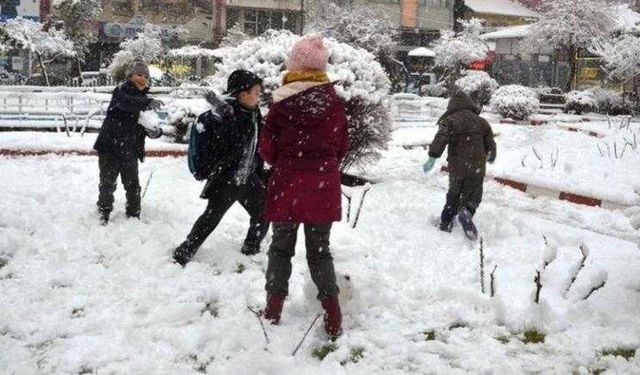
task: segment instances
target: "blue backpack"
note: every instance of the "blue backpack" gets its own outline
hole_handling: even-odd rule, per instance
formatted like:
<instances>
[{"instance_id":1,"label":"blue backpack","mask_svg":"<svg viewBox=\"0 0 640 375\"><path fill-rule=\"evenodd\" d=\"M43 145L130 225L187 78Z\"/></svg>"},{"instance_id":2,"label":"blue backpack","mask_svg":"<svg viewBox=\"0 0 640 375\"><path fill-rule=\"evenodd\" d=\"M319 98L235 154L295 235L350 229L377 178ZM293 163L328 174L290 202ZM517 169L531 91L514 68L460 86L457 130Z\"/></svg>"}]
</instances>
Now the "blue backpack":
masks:
<instances>
[{"instance_id":1,"label":"blue backpack","mask_svg":"<svg viewBox=\"0 0 640 375\"><path fill-rule=\"evenodd\" d=\"M198 119L198 121L192 124L189 140L188 153L188 166L195 179L199 181L206 179L210 174L212 167L212 158L209 140L209 135L200 120L205 115L201 115Z\"/></svg>"}]
</instances>

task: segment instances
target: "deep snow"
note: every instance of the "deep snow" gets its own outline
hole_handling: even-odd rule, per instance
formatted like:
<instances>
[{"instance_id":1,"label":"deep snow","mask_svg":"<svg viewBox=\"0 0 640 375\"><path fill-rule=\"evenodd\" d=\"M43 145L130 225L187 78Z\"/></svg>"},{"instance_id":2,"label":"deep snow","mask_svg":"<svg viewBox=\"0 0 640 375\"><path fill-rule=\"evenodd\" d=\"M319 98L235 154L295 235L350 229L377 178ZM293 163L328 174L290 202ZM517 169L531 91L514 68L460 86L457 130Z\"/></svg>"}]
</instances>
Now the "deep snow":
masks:
<instances>
[{"instance_id":1,"label":"deep snow","mask_svg":"<svg viewBox=\"0 0 640 375\"><path fill-rule=\"evenodd\" d=\"M542 198L534 200L491 182L486 184L485 200L475 220L485 241L486 284L496 264L497 296L493 299L480 293L478 248L466 240L457 226L450 235L434 228L445 196L447 177L436 173L423 177L419 166L426 158L425 150L392 147L368 175L383 180L369 192L356 230L340 222L333 227L332 248L339 275L349 275L350 282L341 277L345 335L337 343L339 348L321 362L311 356L312 349L323 344L320 323L294 359L290 354L320 307L309 279L301 240L281 326L267 326L272 342L267 348L258 321L245 307L263 305L265 253L249 259L239 253L249 216L235 205L186 270L169 263L171 251L182 240L206 204L197 197L202 186L190 177L185 160L149 158L139 169L143 186L152 170L154 176L143 202L142 222L124 218L124 194L120 185L112 221L107 227L98 227L95 206L97 191L97 159L93 157L53 157L3 158L0 164L0 257L8 262L0 271L0 367L3 373L118 373L304 374L498 373L586 373L599 368L625 373L640 372L640 353L628 361L598 354L604 349L640 347L640 282L638 275L640 252L636 243L615 237L639 239L623 212L578 206ZM543 234L557 244L557 258L543 273L542 304L531 303L534 273L546 255ZM590 250L590 257L565 299L564 293L584 243ZM520 339L523 331L532 327L547 333L545 343L525 345ZM608 283L585 301L580 300L605 273ZM349 360L352 350L364 349L364 358L355 363ZM432 330L435 340L425 340Z\"/></svg>"}]
</instances>

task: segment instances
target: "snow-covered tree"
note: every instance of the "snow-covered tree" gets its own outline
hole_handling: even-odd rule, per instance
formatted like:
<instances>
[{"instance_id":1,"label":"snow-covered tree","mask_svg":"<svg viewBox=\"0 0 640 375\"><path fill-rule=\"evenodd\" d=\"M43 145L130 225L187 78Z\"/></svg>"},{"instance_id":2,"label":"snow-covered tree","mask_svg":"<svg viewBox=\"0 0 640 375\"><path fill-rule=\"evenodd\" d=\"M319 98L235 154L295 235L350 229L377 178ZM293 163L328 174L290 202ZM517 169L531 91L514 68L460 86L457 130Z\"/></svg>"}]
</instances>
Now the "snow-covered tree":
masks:
<instances>
[{"instance_id":1,"label":"snow-covered tree","mask_svg":"<svg viewBox=\"0 0 640 375\"><path fill-rule=\"evenodd\" d=\"M541 16L530 28L528 36L522 44L528 48L531 52L535 53L545 48L553 48L570 58L572 67L569 82L570 86L576 74L576 66L573 60L578 50L582 48L589 48L595 39L608 39L615 27L615 21L612 7L604 1L600 0L544 0L540 8Z\"/></svg>"},{"instance_id":2,"label":"snow-covered tree","mask_svg":"<svg viewBox=\"0 0 640 375\"><path fill-rule=\"evenodd\" d=\"M19 17L18 17L7 22L4 26L7 35L16 47L29 51L35 55L45 80L47 86L50 86L47 65L58 57L73 57L75 54L73 43L59 30L55 30L43 31L43 24Z\"/></svg>"},{"instance_id":3,"label":"snow-covered tree","mask_svg":"<svg viewBox=\"0 0 640 375\"><path fill-rule=\"evenodd\" d=\"M371 52L382 66L393 81L404 78L405 69L402 63L394 58L394 51L399 35L397 27L386 14L371 8L359 6L347 6L341 7L330 1L314 1L311 5L310 18L307 24L306 32L313 33L320 32L341 42Z\"/></svg>"},{"instance_id":4,"label":"snow-covered tree","mask_svg":"<svg viewBox=\"0 0 640 375\"><path fill-rule=\"evenodd\" d=\"M443 31L440 39L434 49L436 55L435 60L435 65L437 69L441 70L449 88L454 86L455 81L459 79L467 65L477 60L481 60L487 56L488 48L484 41L480 38L483 28L482 21L476 18L473 18L468 21L460 20L462 31L458 33L450 31Z\"/></svg>"},{"instance_id":5,"label":"snow-covered tree","mask_svg":"<svg viewBox=\"0 0 640 375\"><path fill-rule=\"evenodd\" d=\"M596 40L589 50L602 57L604 64L604 68L609 78L617 80L626 81L636 78L640 73L640 26L625 32L616 38L611 38Z\"/></svg>"},{"instance_id":6,"label":"snow-covered tree","mask_svg":"<svg viewBox=\"0 0 640 375\"><path fill-rule=\"evenodd\" d=\"M136 57L141 57L145 62L149 63L155 61L163 55L165 50L162 44L160 33L160 28L151 24L147 24L142 32L138 33L136 37L123 41L120 45L121 50L114 55L111 63L107 69L109 75L111 75L116 81L120 81L126 79L126 70Z\"/></svg>"},{"instance_id":7,"label":"snow-covered tree","mask_svg":"<svg viewBox=\"0 0 640 375\"><path fill-rule=\"evenodd\" d=\"M379 157L379 151L385 148L390 138L391 124L388 105L385 100L390 88L390 82L382 67L369 52L339 42L332 38L325 38L325 44L330 53L330 57L327 72L331 80L336 82L335 86L339 96L345 100L350 132L351 144L350 150L343 164L343 170L355 164L372 161ZM259 37L246 41L239 46L217 49L221 62L216 65L216 73L207 80L214 90L220 92L224 91L229 74L236 69L244 69L251 70L263 79L266 96L270 97L271 92L281 85L286 61L292 46L300 37L286 30L270 30Z\"/></svg>"},{"instance_id":8,"label":"snow-covered tree","mask_svg":"<svg viewBox=\"0 0 640 375\"><path fill-rule=\"evenodd\" d=\"M240 23L236 23L233 27L227 29L226 34L222 39L220 43L220 47L232 47L237 46L252 37L243 32L242 27Z\"/></svg>"},{"instance_id":9,"label":"snow-covered tree","mask_svg":"<svg viewBox=\"0 0 640 375\"><path fill-rule=\"evenodd\" d=\"M88 22L98 17L101 11L101 0L54 0L53 5L55 11L53 21L61 21L64 33L74 44L76 67L78 71L78 79L82 81L81 71L81 67L88 53L89 45L97 40L96 36L92 33L87 31Z\"/></svg>"}]
</instances>

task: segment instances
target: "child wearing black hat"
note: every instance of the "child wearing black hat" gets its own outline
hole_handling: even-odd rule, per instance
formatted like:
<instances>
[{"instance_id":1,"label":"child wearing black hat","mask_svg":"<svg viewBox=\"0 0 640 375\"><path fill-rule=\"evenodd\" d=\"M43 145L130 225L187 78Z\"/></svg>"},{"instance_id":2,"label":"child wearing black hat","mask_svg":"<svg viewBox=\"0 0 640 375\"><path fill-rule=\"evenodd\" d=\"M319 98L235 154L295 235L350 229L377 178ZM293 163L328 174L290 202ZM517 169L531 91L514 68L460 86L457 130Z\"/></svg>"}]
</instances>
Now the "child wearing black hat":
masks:
<instances>
[{"instance_id":1,"label":"child wearing black hat","mask_svg":"<svg viewBox=\"0 0 640 375\"><path fill-rule=\"evenodd\" d=\"M142 59L136 58L129 66L127 72L127 80L120 84L114 89L107 113L94 146L98 154L100 174L99 195L97 204L100 217L100 224L107 225L113 205L117 179L119 174L126 191L126 217L140 218L140 188L138 174L138 160L144 161L145 137L156 138L162 136L162 131L159 127L148 129L139 124L139 116L142 111L157 109L164 104L159 100L148 97L149 87L149 69Z\"/></svg>"},{"instance_id":2,"label":"child wearing black hat","mask_svg":"<svg viewBox=\"0 0 640 375\"><path fill-rule=\"evenodd\" d=\"M250 225L241 252L246 255L253 255L259 253L261 243L267 233L270 224L263 219L265 195L264 163L257 151L258 136L263 123L258 105L262 91L262 79L247 70L236 70L228 78L226 94L227 98L222 102L214 95L207 95L207 100L212 104L213 108L199 116L196 127L191 130L206 133L211 157L207 181L200 197L208 200L207 208L194 225L186 240L174 252L174 261L183 266L189 262L206 239L215 229L224 215L235 202L239 202L250 215Z\"/></svg>"}]
</instances>

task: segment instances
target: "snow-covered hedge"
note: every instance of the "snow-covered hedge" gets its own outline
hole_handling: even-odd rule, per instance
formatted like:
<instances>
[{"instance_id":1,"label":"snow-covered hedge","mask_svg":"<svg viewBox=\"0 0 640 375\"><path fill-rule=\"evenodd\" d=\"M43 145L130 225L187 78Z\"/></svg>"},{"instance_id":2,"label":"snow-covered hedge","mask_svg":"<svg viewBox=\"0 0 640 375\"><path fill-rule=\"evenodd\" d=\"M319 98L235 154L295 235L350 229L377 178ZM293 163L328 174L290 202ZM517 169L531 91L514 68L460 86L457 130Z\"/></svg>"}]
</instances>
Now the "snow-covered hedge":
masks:
<instances>
[{"instance_id":1,"label":"snow-covered hedge","mask_svg":"<svg viewBox=\"0 0 640 375\"><path fill-rule=\"evenodd\" d=\"M564 112L568 113L572 112L579 115L590 112L595 112L599 106L593 96L593 93L589 91L581 91L575 90L565 94L565 101Z\"/></svg>"},{"instance_id":2,"label":"snow-covered hedge","mask_svg":"<svg viewBox=\"0 0 640 375\"><path fill-rule=\"evenodd\" d=\"M619 115L631 115L634 111L634 106L632 101L628 100L625 101L622 94L611 90L599 89L591 89L591 94L597 106L598 112L614 116Z\"/></svg>"},{"instance_id":3,"label":"snow-covered hedge","mask_svg":"<svg viewBox=\"0 0 640 375\"><path fill-rule=\"evenodd\" d=\"M351 147L342 167L347 168L355 163L368 162L378 158L380 150L385 148L390 138L391 123L389 106L385 99L390 89L390 82L384 70L371 53L339 42L331 38L326 38L325 44L331 54L327 71L330 81L335 81L338 94L345 100L351 139ZM290 48L301 37L285 30L269 30L261 36L244 42L236 47L228 47L217 50L217 55L222 61L216 65L216 74L205 80L215 91L222 92L226 86L227 77L236 69L244 69L252 71L263 78L267 99L274 90L280 86Z\"/></svg>"},{"instance_id":4,"label":"snow-covered hedge","mask_svg":"<svg viewBox=\"0 0 640 375\"><path fill-rule=\"evenodd\" d=\"M494 92L498 89L499 86L496 80L490 77L489 74L483 71L469 70L465 72L464 76L456 81L456 87L460 89L471 97L476 104L483 106L488 105Z\"/></svg>"},{"instance_id":5,"label":"snow-covered hedge","mask_svg":"<svg viewBox=\"0 0 640 375\"><path fill-rule=\"evenodd\" d=\"M490 103L494 110L504 118L510 118L516 120L524 120L539 110L540 104L537 94L529 88L518 85L508 85L499 88L493 95Z\"/></svg>"}]
</instances>

